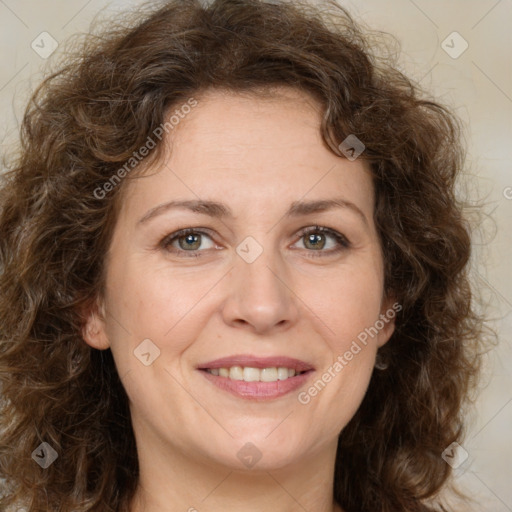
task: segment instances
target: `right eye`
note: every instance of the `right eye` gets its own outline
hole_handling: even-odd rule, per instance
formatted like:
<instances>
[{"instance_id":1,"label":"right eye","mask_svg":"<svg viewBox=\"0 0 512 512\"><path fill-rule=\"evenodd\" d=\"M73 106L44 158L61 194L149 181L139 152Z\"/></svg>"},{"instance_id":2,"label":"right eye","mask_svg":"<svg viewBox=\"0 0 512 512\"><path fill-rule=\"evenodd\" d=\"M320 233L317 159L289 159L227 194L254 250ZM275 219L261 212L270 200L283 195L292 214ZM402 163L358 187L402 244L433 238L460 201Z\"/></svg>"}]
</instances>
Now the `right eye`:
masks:
<instances>
[{"instance_id":1,"label":"right eye","mask_svg":"<svg viewBox=\"0 0 512 512\"><path fill-rule=\"evenodd\" d=\"M161 242L160 246L164 249L176 255L187 257L198 257L202 251L200 249L205 237L211 241L211 244L202 250L213 248L215 245L209 234L198 229L192 228L186 228L167 235ZM179 247L175 247L177 242Z\"/></svg>"}]
</instances>

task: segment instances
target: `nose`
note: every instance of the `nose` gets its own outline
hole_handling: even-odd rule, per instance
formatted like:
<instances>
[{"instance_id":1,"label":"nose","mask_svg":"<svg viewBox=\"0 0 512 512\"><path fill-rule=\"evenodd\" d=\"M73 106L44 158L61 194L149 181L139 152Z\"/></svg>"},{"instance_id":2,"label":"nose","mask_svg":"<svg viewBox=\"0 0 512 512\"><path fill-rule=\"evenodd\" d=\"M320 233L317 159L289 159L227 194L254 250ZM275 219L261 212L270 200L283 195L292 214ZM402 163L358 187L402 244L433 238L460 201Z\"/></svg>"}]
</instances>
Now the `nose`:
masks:
<instances>
[{"instance_id":1,"label":"nose","mask_svg":"<svg viewBox=\"0 0 512 512\"><path fill-rule=\"evenodd\" d=\"M227 277L226 284L229 288L226 301L223 306L223 313L224 321L230 326L247 329L257 334L267 334L276 330L286 330L299 319L298 299L283 262L279 258L272 255L270 250L265 250L253 263L248 263L239 257Z\"/></svg>"}]
</instances>

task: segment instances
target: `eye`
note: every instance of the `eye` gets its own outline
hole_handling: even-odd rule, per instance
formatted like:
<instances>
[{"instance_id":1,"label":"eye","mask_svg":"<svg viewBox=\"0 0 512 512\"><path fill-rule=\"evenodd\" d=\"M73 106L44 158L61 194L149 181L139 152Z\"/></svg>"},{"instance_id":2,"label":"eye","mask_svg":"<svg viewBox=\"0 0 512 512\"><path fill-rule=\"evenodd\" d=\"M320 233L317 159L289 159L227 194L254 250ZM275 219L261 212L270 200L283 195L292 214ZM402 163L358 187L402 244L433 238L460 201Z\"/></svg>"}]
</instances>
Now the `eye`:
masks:
<instances>
[{"instance_id":1,"label":"eye","mask_svg":"<svg viewBox=\"0 0 512 512\"><path fill-rule=\"evenodd\" d=\"M192 228L186 228L169 235L162 240L160 244L162 248L170 252L182 255L185 253L190 253L185 255L195 257L200 256L199 248L203 250L213 248L215 245L209 234L200 230ZM210 240L210 244L204 247L203 243L205 238Z\"/></svg>"},{"instance_id":2,"label":"eye","mask_svg":"<svg viewBox=\"0 0 512 512\"><path fill-rule=\"evenodd\" d=\"M351 244L345 236L335 230L325 227L315 226L302 229L298 234L300 240L304 240L304 247L308 253L308 257L315 257L332 255L346 249L350 248ZM185 228L167 236L160 242L160 246L166 251L186 257L199 257L204 250L215 248L216 246L211 237L206 231L194 228ZM209 240L208 244L204 247L205 240Z\"/></svg>"},{"instance_id":3,"label":"eye","mask_svg":"<svg viewBox=\"0 0 512 512\"><path fill-rule=\"evenodd\" d=\"M343 250L348 249L351 245L347 238L340 233L332 229L318 226L305 228L299 232L300 240L304 240L304 245L310 254L308 256L314 257L330 255L337 253ZM329 237L332 241L329 245L328 241ZM320 254L312 254L315 252ZM328 250L323 250L327 247Z\"/></svg>"}]
</instances>

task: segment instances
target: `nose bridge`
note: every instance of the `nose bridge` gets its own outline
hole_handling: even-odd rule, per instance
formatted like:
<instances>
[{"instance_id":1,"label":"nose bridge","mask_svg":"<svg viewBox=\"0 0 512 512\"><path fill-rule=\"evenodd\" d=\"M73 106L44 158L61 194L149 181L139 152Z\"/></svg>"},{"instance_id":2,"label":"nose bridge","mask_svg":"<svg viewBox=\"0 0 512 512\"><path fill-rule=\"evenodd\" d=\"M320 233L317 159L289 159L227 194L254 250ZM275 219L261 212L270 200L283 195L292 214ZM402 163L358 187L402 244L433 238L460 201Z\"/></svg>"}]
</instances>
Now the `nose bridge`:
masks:
<instances>
[{"instance_id":1,"label":"nose bridge","mask_svg":"<svg viewBox=\"0 0 512 512\"><path fill-rule=\"evenodd\" d=\"M225 320L230 323L249 325L256 331L261 332L271 329L276 326L292 322L297 319L297 313L294 295L287 286L287 276L286 267L278 251L271 245L271 237L266 236L265 241L265 246L252 237L248 237L238 245L235 265L231 272L230 288L224 310Z\"/></svg>"}]
</instances>

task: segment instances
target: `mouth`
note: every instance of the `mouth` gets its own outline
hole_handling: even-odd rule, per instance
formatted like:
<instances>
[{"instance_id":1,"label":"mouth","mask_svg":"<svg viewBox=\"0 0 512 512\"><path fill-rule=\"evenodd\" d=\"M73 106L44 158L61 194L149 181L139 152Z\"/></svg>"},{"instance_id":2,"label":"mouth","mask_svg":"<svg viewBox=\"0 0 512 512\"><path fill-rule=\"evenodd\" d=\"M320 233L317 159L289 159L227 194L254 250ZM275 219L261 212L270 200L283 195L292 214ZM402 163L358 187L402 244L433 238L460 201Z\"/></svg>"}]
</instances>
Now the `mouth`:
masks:
<instances>
[{"instance_id":1,"label":"mouth","mask_svg":"<svg viewBox=\"0 0 512 512\"><path fill-rule=\"evenodd\" d=\"M213 375L224 377L234 380L242 380L246 382L272 382L283 381L306 372L296 372L293 368L279 367L269 367L260 369L253 367L233 366L229 368L208 368L204 370Z\"/></svg>"},{"instance_id":2,"label":"mouth","mask_svg":"<svg viewBox=\"0 0 512 512\"><path fill-rule=\"evenodd\" d=\"M240 355L219 359L202 364L197 368L210 382L225 391L246 399L266 400L280 397L293 391L303 384L314 371L314 367L308 363L295 359L282 356L276 357L262 358Z\"/></svg>"}]
</instances>

